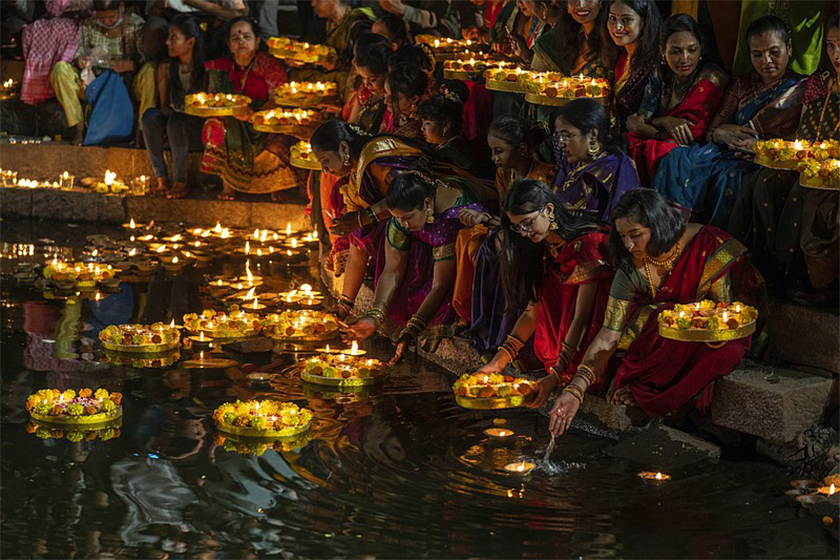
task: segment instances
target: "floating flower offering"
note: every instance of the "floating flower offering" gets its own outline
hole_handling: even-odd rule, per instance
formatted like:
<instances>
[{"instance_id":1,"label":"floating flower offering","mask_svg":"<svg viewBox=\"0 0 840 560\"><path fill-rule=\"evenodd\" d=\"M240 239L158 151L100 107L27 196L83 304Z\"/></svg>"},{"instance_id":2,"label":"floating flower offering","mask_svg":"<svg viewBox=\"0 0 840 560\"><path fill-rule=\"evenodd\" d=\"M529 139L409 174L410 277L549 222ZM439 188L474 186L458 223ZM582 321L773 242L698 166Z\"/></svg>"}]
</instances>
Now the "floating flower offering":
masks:
<instances>
[{"instance_id":1,"label":"floating flower offering","mask_svg":"<svg viewBox=\"0 0 840 560\"><path fill-rule=\"evenodd\" d=\"M523 462L511 463L504 466L504 470L509 473L516 474L527 474L536 468L536 464L531 462L521 461Z\"/></svg>"},{"instance_id":2,"label":"floating flower offering","mask_svg":"<svg viewBox=\"0 0 840 560\"><path fill-rule=\"evenodd\" d=\"M206 309L200 314L191 313L183 316L184 325L191 334L203 332L215 339L231 339L244 338L257 335L263 329L263 322L258 315L242 311L239 306L233 305L228 312Z\"/></svg>"},{"instance_id":3,"label":"floating flower offering","mask_svg":"<svg viewBox=\"0 0 840 560\"><path fill-rule=\"evenodd\" d=\"M326 60L327 58L336 56L336 52L333 48L326 45L318 44L312 44L291 39L287 37L272 37L267 40L267 45L269 50L275 57L293 60L305 63L317 63Z\"/></svg>"},{"instance_id":4,"label":"floating flower offering","mask_svg":"<svg viewBox=\"0 0 840 560\"><path fill-rule=\"evenodd\" d=\"M296 167L313 170L321 170L321 165L315 158L312 152L310 143L305 141L301 141L291 147L291 164Z\"/></svg>"},{"instance_id":5,"label":"floating flower offering","mask_svg":"<svg viewBox=\"0 0 840 560\"><path fill-rule=\"evenodd\" d=\"M105 350L100 357L101 363L108 363L121 366L126 366L139 369L148 368L161 368L173 366L179 362L181 356L180 351L176 350L153 356L148 356Z\"/></svg>"},{"instance_id":6,"label":"floating flower offering","mask_svg":"<svg viewBox=\"0 0 840 560\"><path fill-rule=\"evenodd\" d=\"M111 193L118 194L128 190L130 188L125 183L117 178L116 173L106 170L103 180L95 182L93 186L94 191L103 194Z\"/></svg>"},{"instance_id":7,"label":"floating flower offering","mask_svg":"<svg viewBox=\"0 0 840 560\"><path fill-rule=\"evenodd\" d=\"M562 105L574 99L583 97L592 98L605 104L610 92L610 85L605 79L588 78L582 75L575 77L564 77L561 73L551 72L539 73L531 72L526 89L526 101L537 104L555 106Z\"/></svg>"},{"instance_id":8,"label":"floating flower offering","mask_svg":"<svg viewBox=\"0 0 840 560\"><path fill-rule=\"evenodd\" d=\"M300 408L296 404L267 400L258 401L254 400L244 402L237 400L236 402L223 404L214 411L213 418L220 431L241 436L264 437L294 437L309 430L313 412L305 408Z\"/></svg>"},{"instance_id":9,"label":"floating flower offering","mask_svg":"<svg viewBox=\"0 0 840 560\"><path fill-rule=\"evenodd\" d=\"M130 324L116 325L111 325L99 332L99 339L105 349L120 352L139 352L143 353L166 352L178 347L180 343L180 331L173 325L166 325L162 323L156 323L151 325Z\"/></svg>"},{"instance_id":10,"label":"floating flower offering","mask_svg":"<svg viewBox=\"0 0 840 560\"><path fill-rule=\"evenodd\" d=\"M463 374L455 383L453 387L457 403L465 408L486 410L508 408L522 406L535 395L535 388L531 382L523 378L517 378L496 373L487 374L479 373Z\"/></svg>"},{"instance_id":11,"label":"floating flower offering","mask_svg":"<svg viewBox=\"0 0 840 560\"><path fill-rule=\"evenodd\" d=\"M349 387L366 385L374 383L381 378L386 368L385 364L379 360L342 353L336 354L323 353L304 362L301 377L303 381L316 384Z\"/></svg>"},{"instance_id":12,"label":"floating flower offering","mask_svg":"<svg viewBox=\"0 0 840 560\"><path fill-rule=\"evenodd\" d=\"M207 117L218 116L231 116L245 113L252 101L249 97L242 95L235 94L209 93L188 94L185 99L185 109L186 113L197 116Z\"/></svg>"},{"instance_id":13,"label":"floating flower offering","mask_svg":"<svg viewBox=\"0 0 840 560\"><path fill-rule=\"evenodd\" d=\"M243 437L235 436L228 434L217 433L214 438L214 443L228 452L235 452L244 455L262 456L268 449L272 449L278 453L294 451L303 447L312 439L310 433L303 433L294 437L275 440L265 438Z\"/></svg>"},{"instance_id":14,"label":"floating flower offering","mask_svg":"<svg viewBox=\"0 0 840 560\"><path fill-rule=\"evenodd\" d=\"M265 319L263 333L268 336L286 342L328 340L338 335L338 327L335 316L329 313L313 310L288 310L283 312L268 315Z\"/></svg>"},{"instance_id":15,"label":"floating flower offering","mask_svg":"<svg viewBox=\"0 0 840 560\"><path fill-rule=\"evenodd\" d=\"M338 93L338 85L334 82L296 82L292 81L281 85L275 91L275 100L276 104L282 106L305 107L316 105L330 101L337 97Z\"/></svg>"},{"instance_id":16,"label":"floating flower offering","mask_svg":"<svg viewBox=\"0 0 840 560\"><path fill-rule=\"evenodd\" d=\"M110 393L106 390L101 388L93 391L87 387L77 392L71 389L63 391L56 389L44 389L28 397L25 407L32 417L39 422L47 424L73 425L78 424L97 424L112 421L122 416L121 400L123 396L118 392Z\"/></svg>"},{"instance_id":17,"label":"floating flower offering","mask_svg":"<svg viewBox=\"0 0 840 560\"><path fill-rule=\"evenodd\" d=\"M659 472L644 471L638 473L638 476L644 480L648 481L657 482L663 482L671 479L670 475Z\"/></svg>"},{"instance_id":18,"label":"floating flower offering","mask_svg":"<svg viewBox=\"0 0 840 560\"><path fill-rule=\"evenodd\" d=\"M103 265L92 263L66 262L55 258L43 270L43 277L59 287L74 287L78 289L93 289L97 282L113 279L115 275L112 265Z\"/></svg>"},{"instance_id":19,"label":"floating flower offering","mask_svg":"<svg viewBox=\"0 0 840 560\"><path fill-rule=\"evenodd\" d=\"M747 337L755 332L755 324L758 314L756 309L739 302L728 304L723 302L717 303L710 300L704 300L691 304L676 304L672 310L662 311L658 317L660 336L676 340L710 342L732 340Z\"/></svg>"}]
</instances>

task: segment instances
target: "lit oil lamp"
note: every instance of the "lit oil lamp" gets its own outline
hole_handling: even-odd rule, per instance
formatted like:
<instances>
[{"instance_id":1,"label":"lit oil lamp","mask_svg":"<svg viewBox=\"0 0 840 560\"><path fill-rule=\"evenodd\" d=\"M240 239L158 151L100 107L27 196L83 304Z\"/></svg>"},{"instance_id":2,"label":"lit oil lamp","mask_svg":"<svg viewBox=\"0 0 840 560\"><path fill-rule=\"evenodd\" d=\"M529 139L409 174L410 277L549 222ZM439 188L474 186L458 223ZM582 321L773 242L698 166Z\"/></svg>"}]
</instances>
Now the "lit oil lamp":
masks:
<instances>
[{"instance_id":1,"label":"lit oil lamp","mask_svg":"<svg viewBox=\"0 0 840 560\"><path fill-rule=\"evenodd\" d=\"M531 462L524 461L520 462L512 463L504 466L504 470L509 473L519 475L526 475L536 468L536 464Z\"/></svg>"},{"instance_id":2,"label":"lit oil lamp","mask_svg":"<svg viewBox=\"0 0 840 560\"><path fill-rule=\"evenodd\" d=\"M826 486L820 487L817 491L818 494L826 496L832 496L838 491L833 483L829 485L831 486Z\"/></svg>"},{"instance_id":3,"label":"lit oil lamp","mask_svg":"<svg viewBox=\"0 0 840 560\"><path fill-rule=\"evenodd\" d=\"M205 352L201 351L198 356L184 362L183 367L186 369L220 369L238 365L235 360L214 357L209 355L205 355Z\"/></svg>"},{"instance_id":4,"label":"lit oil lamp","mask_svg":"<svg viewBox=\"0 0 840 560\"><path fill-rule=\"evenodd\" d=\"M188 341L189 340L193 348L200 351L204 351L209 350L213 348L213 338L205 335L203 331L201 331L198 336L193 335L188 337Z\"/></svg>"},{"instance_id":5,"label":"lit oil lamp","mask_svg":"<svg viewBox=\"0 0 840 560\"><path fill-rule=\"evenodd\" d=\"M325 347L316 349L316 352L323 354L339 354L343 351L335 348L331 348L329 344L328 343Z\"/></svg>"},{"instance_id":6,"label":"lit oil lamp","mask_svg":"<svg viewBox=\"0 0 840 560\"><path fill-rule=\"evenodd\" d=\"M258 297L255 296L252 302L243 305L242 308L248 311L258 311L265 310L266 306L258 302Z\"/></svg>"},{"instance_id":7,"label":"lit oil lamp","mask_svg":"<svg viewBox=\"0 0 840 560\"><path fill-rule=\"evenodd\" d=\"M651 483L657 484L662 483L666 481L671 479L671 476L667 474L660 472L644 471L638 473L639 478Z\"/></svg>"},{"instance_id":8,"label":"lit oil lamp","mask_svg":"<svg viewBox=\"0 0 840 560\"><path fill-rule=\"evenodd\" d=\"M513 430L501 428L489 428L484 430L485 435L487 435L491 440L498 441L509 441L510 438L516 434Z\"/></svg>"}]
</instances>

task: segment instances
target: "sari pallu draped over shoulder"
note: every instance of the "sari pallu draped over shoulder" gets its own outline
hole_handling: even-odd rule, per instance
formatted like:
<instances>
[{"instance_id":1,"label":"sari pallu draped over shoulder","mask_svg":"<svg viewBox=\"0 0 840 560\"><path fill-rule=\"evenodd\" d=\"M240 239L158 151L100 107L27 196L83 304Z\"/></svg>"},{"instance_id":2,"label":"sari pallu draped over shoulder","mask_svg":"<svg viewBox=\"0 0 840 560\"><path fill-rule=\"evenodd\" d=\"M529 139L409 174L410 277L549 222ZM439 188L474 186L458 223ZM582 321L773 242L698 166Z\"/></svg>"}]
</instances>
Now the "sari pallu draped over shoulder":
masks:
<instances>
[{"instance_id":1,"label":"sari pallu draped over shoulder","mask_svg":"<svg viewBox=\"0 0 840 560\"><path fill-rule=\"evenodd\" d=\"M579 286L593 283L597 284L592 313L582 340L567 369L561 373L564 382L570 381L590 344L602 326L614 272L608 263L607 251L608 229L586 233L564 244L555 256L547 255L538 304L537 324L534 336L534 352L547 370L556 364L559 353L575 315ZM605 390L609 383L609 375L604 375L591 389L598 391Z\"/></svg>"},{"instance_id":2,"label":"sari pallu draped over shoulder","mask_svg":"<svg viewBox=\"0 0 840 560\"><path fill-rule=\"evenodd\" d=\"M655 61L649 61L635 69L625 72L628 56L624 53L619 56L615 69L611 103L613 124L612 128L614 136L626 133L626 123L629 116L637 112L640 106L649 77L655 68Z\"/></svg>"},{"instance_id":3,"label":"sari pallu draped over shoulder","mask_svg":"<svg viewBox=\"0 0 840 560\"><path fill-rule=\"evenodd\" d=\"M574 215L588 218L594 223L608 223L614 206L624 193L640 186L637 172L631 159L619 151L615 154L606 154L585 165L572 166L561 154L559 172L556 179L555 188L559 201L565 209Z\"/></svg>"},{"instance_id":4,"label":"sari pallu draped over shoulder","mask_svg":"<svg viewBox=\"0 0 840 560\"><path fill-rule=\"evenodd\" d=\"M644 95L638 114L648 120L658 117L667 116L686 120L695 142L702 143L712 119L716 113L722 99L728 78L719 68L711 64L706 64L700 71L682 101L672 106L668 105L673 95L674 84L664 85L660 70L652 74ZM632 132L628 134L629 153L636 165L643 183L647 185L653 180L660 160L678 145L674 139L659 140L643 138Z\"/></svg>"},{"instance_id":5,"label":"sari pallu draped over shoulder","mask_svg":"<svg viewBox=\"0 0 840 560\"><path fill-rule=\"evenodd\" d=\"M290 136L255 131L252 125L232 117L208 118L201 133L205 148L202 164L202 172L220 176L228 186L236 190L249 193L266 193L298 186L299 176L289 163L291 146L298 141ZM217 93L243 94L253 99L252 109L262 105L274 89L286 81L285 69L280 61L263 52L258 52L250 68L240 69L230 57L206 62L211 92Z\"/></svg>"},{"instance_id":6,"label":"sari pallu draped over shoulder","mask_svg":"<svg viewBox=\"0 0 840 560\"><path fill-rule=\"evenodd\" d=\"M747 260L745 246L724 232L711 226L704 226L686 246L676 266L653 298L649 293L646 280L635 269L633 273L618 271L612 286L604 323L604 328L624 332L618 348L627 348L626 356L616 371L614 387L628 386L641 409L648 415L661 416L677 409L699 395L694 404L702 411L710 403L712 382L731 373L750 346L751 338L730 341L719 347L713 348L704 343L671 340L660 336L657 317L662 310L671 309L677 303L686 304L705 299L729 302L737 301L757 307L761 323L767 320L767 311L763 279Z\"/></svg>"},{"instance_id":7,"label":"sari pallu draped over shoulder","mask_svg":"<svg viewBox=\"0 0 840 560\"><path fill-rule=\"evenodd\" d=\"M464 193L453 207L436 216L432 224L427 223L421 230L414 232L402 228L396 220L392 218L383 224L382 230L385 239L379 243L375 279L376 286L385 266L385 255L386 243L400 251L406 251L408 260L403 278L388 308L386 318L381 329L388 336L396 338L409 319L420 307L432 288L435 262L455 260L455 243L459 231L464 227L459 218L459 211L464 208L482 212L487 210L486 206L474 201L470 186L465 180L455 177L440 179L453 188L462 189ZM458 316L452 307L451 291L431 321L427 329L421 336L425 338L432 338L452 336Z\"/></svg>"},{"instance_id":8,"label":"sari pallu draped over shoulder","mask_svg":"<svg viewBox=\"0 0 840 560\"><path fill-rule=\"evenodd\" d=\"M653 186L688 220L728 228L731 210L740 192L744 176L758 168L753 162L738 157L732 152L720 148L714 141L707 144L675 148L661 160ZM721 113L731 105L738 104L731 121L736 125L754 127L760 139L780 137L787 138L794 134L799 121L803 96L804 84L798 75L790 75L773 86L760 86L755 76L740 76L730 84L721 106Z\"/></svg>"}]
</instances>

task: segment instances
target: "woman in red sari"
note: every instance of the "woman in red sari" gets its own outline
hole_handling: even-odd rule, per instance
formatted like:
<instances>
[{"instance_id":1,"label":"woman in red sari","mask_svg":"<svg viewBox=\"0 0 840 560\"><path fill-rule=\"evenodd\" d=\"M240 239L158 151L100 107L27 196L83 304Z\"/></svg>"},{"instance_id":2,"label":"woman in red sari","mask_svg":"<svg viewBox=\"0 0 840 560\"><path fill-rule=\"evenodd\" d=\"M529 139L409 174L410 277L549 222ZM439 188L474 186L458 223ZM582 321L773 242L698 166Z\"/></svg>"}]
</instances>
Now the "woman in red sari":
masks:
<instances>
[{"instance_id":1,"label":"woman in red sari","mask_svg":"<svg viewBox=\"0 0 840 560\"><path fill-rule=\"evenodd\" d=\"M729 374L738 364L750 345L750 338L734 340L714 348L702 343L671 340L659 336L657 316L664 309L705 299L721 302L739 301L756 307L763 292L763 279L746 260L746 250L737 240L715 227L683 222L679 214L654 190L634 189L623 196L613 213L615 226L610 235L611 260L617 270L611 289L603 326L588 348L576 374L554 403L550 415L550 430L559 436L569 427L589 386L603 378L609 361L617 349L627 349L626 356L617 369L608 401L612 404L636 405L649 416L663 416L692 401L697 408L705 409L710 402L713 381ZM760 307L759 314L763 316L765 309Z\"/></svg>"},{"instance_id":2,"label":"woman in red sari","mask_svg":"<svg viewBox=\"0 0 840 560\"><path fill-rule=\"evenodd\" d=\"M251 193L274 193L299 185L297 173L289 162L290 148L297 140L289 136L256 132L250 122L253 112L249 111L236 117L210 118L205 124L202 134L205 150L202 166L202 172L221 176L224 186L219 198L223 200L233 200L235 191ZM252 109L265 109L274 106L270 98L274 89L286 82L286 72L282 62L265 52L257 51L261 39L255 23L246 16L232 20L229 24L228 44L231 56L206 62L211 92L220 93L243 94L252 99Z\"/></svg>"},{"instance_id":3,"label":"woman in red sari","mask_svg":"<svg viewBox=\"0 0 840 560\"><path fill-rule=\"evenodd\" d=\"M654 177L659 160L678 145L688 145L704 138L708 127L719 105L729 79L717 65L702 62L702 36L697 22L688 14L675 14L663 21L661 36L661 46L664 62L650 77L639 111L628 118L630 156L635 162L643 185L650 185Z\"/></svg>"},{"instance_id":4,"label":"woman in red sari","mask_svg":"<svg viewBox=\"0 0 840 560\"><path fill-rule=\"evenodd\" d=\"M503 237L500 266L506 301L516 308L525 309L492 359L480 371L494 373L503 370L515 357L527 341L534 335L534 352L548 373L539 382L538 396L529 406L541 407L557 383L564 385L570 381L587 348L603 323L613 272L607 261L607 233L587 219L574 217L565 210L550 187L540 181L524 179L515 183L507 193L503 202L502 222L513 232Z\"/></svg>"}]
</instances>

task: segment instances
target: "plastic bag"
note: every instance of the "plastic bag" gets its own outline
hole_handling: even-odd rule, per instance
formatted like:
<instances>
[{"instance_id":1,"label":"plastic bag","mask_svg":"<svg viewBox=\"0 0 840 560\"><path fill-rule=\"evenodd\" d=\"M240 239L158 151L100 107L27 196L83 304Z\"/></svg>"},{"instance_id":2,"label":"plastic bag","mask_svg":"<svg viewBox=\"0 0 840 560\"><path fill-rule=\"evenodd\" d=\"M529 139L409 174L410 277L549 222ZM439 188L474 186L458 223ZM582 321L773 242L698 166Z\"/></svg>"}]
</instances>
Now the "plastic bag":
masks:
<instances>
[{"instance_id":1,"label":"plastic bag","mask_svg":"<svg viewBox=\"0 0 840 560\"><path fill-rule=\"evenodd\" d=\"M93 108L83 145L105 145L121 143L131 140L134 118L134 109L127 88L119 75L111 70L106 70L87 87L85 94L87 101Z\"/></svg>"}]
</instances>

